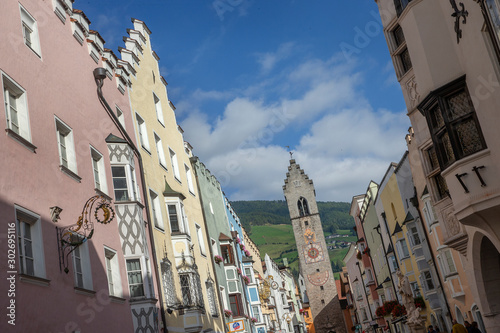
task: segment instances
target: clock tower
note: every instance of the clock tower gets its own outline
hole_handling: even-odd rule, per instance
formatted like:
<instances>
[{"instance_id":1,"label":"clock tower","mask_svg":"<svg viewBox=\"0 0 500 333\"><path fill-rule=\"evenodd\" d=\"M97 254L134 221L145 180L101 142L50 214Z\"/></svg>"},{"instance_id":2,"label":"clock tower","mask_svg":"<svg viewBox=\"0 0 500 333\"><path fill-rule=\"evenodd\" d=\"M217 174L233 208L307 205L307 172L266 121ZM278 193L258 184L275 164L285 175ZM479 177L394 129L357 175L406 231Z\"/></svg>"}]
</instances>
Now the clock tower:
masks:
<instances>
[{"instance_id":1,"label":"clock tower","mask_svg":"<svg viewBox=\"0 0 500 333\"><path fill-rule=\"evenodd\" d=\"M315 197L316 195L313 183L296 162L291 158L283 188L295 237L298 253L300 273L304 278L316 333L345 333L346 329L341 308L323 231Z\"/></svg>"}]
</instances>

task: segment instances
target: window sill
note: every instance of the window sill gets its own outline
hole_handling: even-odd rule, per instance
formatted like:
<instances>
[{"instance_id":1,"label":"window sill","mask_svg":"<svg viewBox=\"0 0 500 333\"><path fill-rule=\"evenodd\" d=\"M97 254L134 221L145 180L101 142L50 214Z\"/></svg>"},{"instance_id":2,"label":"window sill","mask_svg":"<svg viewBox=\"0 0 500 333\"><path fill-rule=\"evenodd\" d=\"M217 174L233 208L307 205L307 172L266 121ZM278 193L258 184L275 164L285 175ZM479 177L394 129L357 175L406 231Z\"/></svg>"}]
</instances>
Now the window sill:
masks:
<instances>
[{"instance_id":1,"label":"window sill","mask_svg":"<svg viewBox=\"0 0 500 333\"><path fill-rule=\"evenodd\" d=\"M156 303L158 300L154 298L150 298L143 296L141 297L133 297L129 299L129 303L133 304L148 303Z\"/></svg>"},{"instance_id":2,"label":"window sill","mask_svg":"<svg viewBox=\"0 0 500 333\"><path fill-rule=\"evenodd\" d=\"M174 175L174 179L180 184L182 184L181 179L180 181L179 177Z\"/></svg>"},{"instance_id":3,"label":"window sill","mask_svg":"<svg viewBox=\"0 0 500 333\"><path fill-rule=\"evenodd\" d=\"M34 53L35 53L36 56L40 59L41 59L41 56L38 51L37 51L25 43L26 46Z\"/></svg>"},{"instance_id":4,"label":"window sill","mask_svg":"<svg viewBox=\"0 0 500 333\"><path fill-rule=\"evenodd\" d=\"M59 165L60 168L62 172L66 174L70 177L72 178L76 181L80 183L82 178L80 177L75 173L68 168L62 165Z\"/></svg>"},{"instance_id":5,"label":"window sill","mask_svg":"<svg viewBox=\"0 0 500 333\"><path fill-rule=\"evenodd\" d=\"M36 153L36 151L37 147L35 146L30 142L18 134L11 130L12 129L7 128L5 130L8 136L9 136L15 140L16 140L21 144L34 153Z\"/></svg>"},{"instance_id":6,"label":"window sill","mask_svg":"<svg viewBox=\"0 0 500 333\"><path fill-rule=\"evenodd\" d=\"M458 272L454 272L454 273L445 274L444 279L446 281L451 278L459 275Z\"/></svg>"},{"instance_id":7,"label":"window sill","mask_svg":"<svg viewBox=\"0 0 500 333\"><path fill-rule=\"evenodd\" d=\"M76 294L80 294L82 295L94 297L96 293L96 291L83 288L74 286L74 290Z\"/></svg>"},{"instance_id":8,"label":"window sill","mask_svg":"<svg viewBox=\"0 0 500 333\"><path fill-rule=\"evenodd\" d=\"M189 190L189 193L194 197L196 197L196 195L193 191Z\"/></svg>"},{"instance_id":9,"label":"window sill","mask_svg":"<svg viewBox=\"0 0 500 333\"><path fill-rule=\"evenodd\" d=\"M151 154L150 149L147 148L142 145L141 146L143 150L145 150L151 157Z\"/></svg>"},{"instance_id":10,"label":"window sill","mask_svg":"<svg viewBox=\"0 0 500 333\"><path fill-rule=\"evenodd\" d=\"M159 163L162 168L167 172L168 172L168 170L166 166L162 163L161 162Z\"/></svg>"},{"instance_id":11,"label":"window sill","mask_svg":"<svg viewBox=\"0 0 500 333\"><path fill-rule=\"evenodd\" d=\"M140 206L142 208L144 208L144 206L141 202L133 200L129 200L119 201L115 200L115 204L136 204Z\"/></svg>"},{"instance_id":12,"label":"window sill","mask_svg":"<svg viewBox=\"0 0 500 333\"><path fill-rule=\"evenodd\" d=\"M121 297L110 295L109 296L109 300L110 298L111 302L120 304L124 304L126 301L126 299Z\"/></svg>"},{"instance_id":13,"label":"window sill","mask_svg":"<svg viewBox=\"0 0 500 333\"><path fill-rule=\"evenodd\" d=\"M162 233L165 233L165 230L155 225L154 224L154 229Z\"/></svg>"},{"instance_id":14,"label":"window sill","mask_svg":"<svg viewBox=\"0 0 500 333\"><path fill-rule=\"evenodd\" d=\"M106 200L110 201L114 200L111 197L104 192L97 188L95 188L95 191L97 195L103 196Z\"/></svg>"},{"instance_id":15,"label":"window sill","mask_svg":"<svg viewBox=\"0 0 500 333\"><path fill-rule=\"evenodd\" d=\"M19 274L19 281L28 283L41 286L49 286L50 284L50 280L43 278L29 275L23 274Z\"/></svg>"}]
</instances>

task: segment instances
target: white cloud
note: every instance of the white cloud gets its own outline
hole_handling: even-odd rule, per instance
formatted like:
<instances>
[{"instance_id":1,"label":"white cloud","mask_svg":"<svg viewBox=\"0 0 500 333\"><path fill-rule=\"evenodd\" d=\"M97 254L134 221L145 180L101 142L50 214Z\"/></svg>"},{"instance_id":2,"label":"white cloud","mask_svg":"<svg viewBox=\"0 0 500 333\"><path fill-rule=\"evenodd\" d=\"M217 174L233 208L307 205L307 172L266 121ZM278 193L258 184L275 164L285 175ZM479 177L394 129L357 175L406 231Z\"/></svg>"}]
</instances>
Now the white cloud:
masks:
<instances>
[{"instance_id":1,"label":"white cloud","mask_svg":"<svg viewBox=\"0 0 500 333\"><path fill-rule=\"evenodd\" d=\"M280 96L265 102L257 97L245 96L243 91L233 91L234 97L226 106L223 114L215 120L199 111L191 112L182 123L186 136L194 147L195 152L217 177L231 200L283 199L282 187L287 170L289 156L285 147L277 145L277 139L293 146L294 157L315 184L318 200L350 201L352 196L364 192L370 180L379 182L390 162L398 161L406 149L404 136L409 124L404 111L374 110L362 93L363 75L357 71L353 64L340 61L335 57L326 61L313 59L273 78L276 91L283 92ZM200 99L216 99L223 100L231 96L227 92L205 92L199 91L192 95ZM251 91L254 96L268 94L269 85L260 82L244 91Z\"/></svg>"},{"instance_id":2,"label":"white cloud","mask_svg":"<svg viewBox=\"0 0 500 333\"><path fill-rule=\"evenodd\" d=\"M276 52L256 53L257 61L260 64L262 73L267 73L273 69L278 62L287 58L291 55L295 45L293 42L288 42L280 45L276 51Z\"/></svg>"}]
</instances>

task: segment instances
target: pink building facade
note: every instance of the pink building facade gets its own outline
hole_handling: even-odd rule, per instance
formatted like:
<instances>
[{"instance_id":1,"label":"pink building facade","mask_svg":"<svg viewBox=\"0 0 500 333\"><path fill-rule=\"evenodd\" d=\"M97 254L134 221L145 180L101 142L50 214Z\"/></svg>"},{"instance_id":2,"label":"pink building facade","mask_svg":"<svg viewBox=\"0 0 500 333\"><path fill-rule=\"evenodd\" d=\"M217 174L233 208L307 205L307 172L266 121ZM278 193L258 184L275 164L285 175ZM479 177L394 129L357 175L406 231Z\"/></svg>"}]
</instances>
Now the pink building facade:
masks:
<instances>
[{"instance_id":1,"label":"pink building facade","mask_svg":"<svg viewBox=\"0 0 500 333\"><path fill-rule=\"evenodd\" d=\"M135 142L126 141L119 127L133 129L127 91L129 83L126 63L116 58L112 52L104 48L104 42L99 33L89 29L90 22L83 12L74 9L72 0L38 1L34 0L2 1L0 45L0 83L3 89L0 120L6 131L0 139L0 205L2 245L0 265L2 276L0 285L2 290L0 332L157 332L162 329L158 313L157 288L149 241L149 233L144 220L144 200L138 162L132 148ZM105 67L103 93L116 117L114 122L99 101L93 71L97 67ZM85 202L95 196L99 196L88 209L85 214Z\"/></svg>"}]
</instances>

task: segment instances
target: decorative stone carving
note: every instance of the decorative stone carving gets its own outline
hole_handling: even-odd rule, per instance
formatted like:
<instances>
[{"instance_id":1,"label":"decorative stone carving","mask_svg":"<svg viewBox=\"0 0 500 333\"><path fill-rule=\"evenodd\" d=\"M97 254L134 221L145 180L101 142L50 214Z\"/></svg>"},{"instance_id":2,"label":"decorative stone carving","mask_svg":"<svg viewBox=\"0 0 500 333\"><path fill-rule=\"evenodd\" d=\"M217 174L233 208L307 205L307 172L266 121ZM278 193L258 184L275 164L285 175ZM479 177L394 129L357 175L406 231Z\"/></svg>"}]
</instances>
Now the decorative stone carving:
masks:
<instances>
[{"instance_id":1,"label":"decorative stone carving","mask_svg":"<svg viewBox=\"0 0 500 333\"><path fill-rule=\"evenodd\" d=\"M454 209L450 209L446 211L444 211L443 215L445 223L449 237L456 235L460 232L460 224L454 213Z\"/></svg>"},{"instance_id":2,"label":"decorative stone carving","mask_svg":"<svg viewBox=\"0 0 500 333\"><path fill-rule=\"evenodd\" d=\"M406 87L408 97L410 100L412 108L413 107L419 102L420 98L420 96L417 90L417 84L415 79L415 75L407 81L405 85Z\"/></svg>"},{"instance_id":3,"label":"decorative stone carving","mask_svg":"<svg viewBox=\"0 0 500 333\"><path fill-rule=\"evenodd\" d=\"M416 326L423 326L424 322L420 316L420 310L422 309L416 307L414 302L413 295L409 281L407 277L399 270L396 272L398 279L398 291L401 295L402 302L407 312L407 323Z\"/></svg>"}]
</instances>

